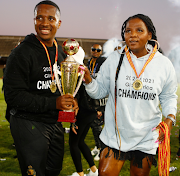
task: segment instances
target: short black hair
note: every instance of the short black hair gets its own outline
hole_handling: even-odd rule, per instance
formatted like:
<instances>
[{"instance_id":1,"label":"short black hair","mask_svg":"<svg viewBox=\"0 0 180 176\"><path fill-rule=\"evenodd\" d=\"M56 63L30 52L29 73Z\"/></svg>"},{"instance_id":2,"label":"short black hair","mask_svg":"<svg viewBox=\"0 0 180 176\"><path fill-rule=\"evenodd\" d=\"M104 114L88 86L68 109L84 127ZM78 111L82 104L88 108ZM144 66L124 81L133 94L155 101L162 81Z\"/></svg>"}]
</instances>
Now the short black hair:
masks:
<instances>
[{"instance_id":1,"label":"short black hair","mask_svg":"<svg viewBox=\"0 0 180 176\"><path fill-rule=\"evenodd\" d=\"M124 35L126 28L127 22L131 20L132 19L138 18L142 20L145 24L147 27L148 31L152 33L152 39L157 40L156 31L155 26L153 24L152 20L147 16L143 14L138 14L134 15L128 18L123 24L121 30L121 36L124 42L125 40ZM148 40L148 43L154 46L155 46L155 43L150 41L150 43Z\"/></svg>"},{"instance_id":2,"label":"short black hair","mask_svg":"<svg viewBox=\"0 0 180 176\"><path fill-rule=\"evenodd\" d=\"M100 44L96 43L94 43L91 47L91 48L95 45L99 45L101 48L102 51L102 46Z\"/></svg>"},{"instance_id":3,"label":"short black hair","mask_svg":"<svg viewBox=\"0 0 180 176\"><path fill-rule=\"evenodd\" d=\"M52 5L52 6L56 7L59 12L60 12L60 9L57 4L49 0L45 0L40 2L35 6L34 11L34 13L37 7L38 6L42 4Z\"/></svg>"}]
</instances>

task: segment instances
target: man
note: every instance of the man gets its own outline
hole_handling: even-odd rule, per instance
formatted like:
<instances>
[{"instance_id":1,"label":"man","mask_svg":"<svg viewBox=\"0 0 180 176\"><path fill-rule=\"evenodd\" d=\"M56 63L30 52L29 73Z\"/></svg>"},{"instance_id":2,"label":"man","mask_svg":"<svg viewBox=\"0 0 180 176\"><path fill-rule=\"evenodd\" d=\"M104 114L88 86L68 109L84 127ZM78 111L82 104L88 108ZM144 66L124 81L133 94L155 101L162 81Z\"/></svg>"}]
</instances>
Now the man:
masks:
<instances>
[{"instance_id":1,"label":"man","mask_svg":"<svg viewBox=\"0 0 180 176\"><path fill-rule=\"evenodd\" d=\"M96 155L94 158L94 160L98 161L99 160L100 146L100 141L99 136L102 130L101 124L102 126L103 122L103 117L105 106L107 100L107 96L106 98L98 100L92 100L93 104L92 106L96 109L97 113L97 118L92 122L91 126L93 133L95 141L95 147L91 152L92 155ZM98 72L100 68L100 67L105 60L106 59L105 57L101 57L102 53L102 49L101 45L97 44L94 44L91 48L91 54L92 58L88 61L88 68L90 71L92 77L95 78L97 77Z\"/></svg>"},{"instance_id":2,"label":"man","mask_svg":"<svg viewBox=\"0 0 180 176\"><path fill-rule=\"evenodd\" d=\"M29 175L38 176L58 176L62 168L62 164L64 152L64 131L61 123L57 122L59 110L69 110L73 104L75 110L79 109L78 108L77 104L71 95L60 96L59 92L56 88L52 67L55 62L59 63L64 60L66 56L63 52L61 47L56 44L55 35L61 24L60 17L60 9L53 1L42 1L36 5L34 11L34 22L36 33L36 35L32 34L26 36L24 40L13 50L8 59L4 76L4 89L5 99L10 110L11 117L10 118L10 122L11 132L14 139L18 158L21 170L23 176Z\"/></svg>"}]
</instances>

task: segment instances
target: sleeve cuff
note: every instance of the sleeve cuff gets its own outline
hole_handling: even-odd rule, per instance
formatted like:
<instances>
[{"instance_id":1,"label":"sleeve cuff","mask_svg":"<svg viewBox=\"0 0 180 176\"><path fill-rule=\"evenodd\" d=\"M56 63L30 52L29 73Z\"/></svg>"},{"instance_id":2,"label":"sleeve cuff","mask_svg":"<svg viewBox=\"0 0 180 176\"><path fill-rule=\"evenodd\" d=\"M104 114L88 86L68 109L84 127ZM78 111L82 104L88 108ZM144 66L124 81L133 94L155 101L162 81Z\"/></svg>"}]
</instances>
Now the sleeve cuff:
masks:
<instances>
[{"instance_id":1,"label":"sleeve cuff","mask_svg":"<svg viewBox=\"0 0 180 176\"><path fill-rule=\"evenodd\" d=\"M88 84L83 83L87 90L90 89L92 89L93 88L95 84L95 80L93 78L92 81Z\"/></svg>"}]
</instances>

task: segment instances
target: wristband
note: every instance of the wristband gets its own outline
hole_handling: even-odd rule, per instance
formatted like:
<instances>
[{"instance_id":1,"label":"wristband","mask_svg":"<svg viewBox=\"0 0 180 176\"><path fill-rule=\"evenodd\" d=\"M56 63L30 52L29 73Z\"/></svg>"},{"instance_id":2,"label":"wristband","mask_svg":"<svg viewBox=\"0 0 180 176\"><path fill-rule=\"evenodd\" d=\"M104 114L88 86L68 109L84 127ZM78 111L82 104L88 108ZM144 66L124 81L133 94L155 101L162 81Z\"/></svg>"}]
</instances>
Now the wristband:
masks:
<instances>
[{"instance_id":1,"label":"wristband","mask_svg":"<svg viewBox=\"0 0 180 176\"><path fill-rule=\"evenodd\" d=\"M171 120L172 121L172 125L175 126L176 122L176 121L177 120L172 117L168 115L167 118Z\"/></svg>"}]
</instances>

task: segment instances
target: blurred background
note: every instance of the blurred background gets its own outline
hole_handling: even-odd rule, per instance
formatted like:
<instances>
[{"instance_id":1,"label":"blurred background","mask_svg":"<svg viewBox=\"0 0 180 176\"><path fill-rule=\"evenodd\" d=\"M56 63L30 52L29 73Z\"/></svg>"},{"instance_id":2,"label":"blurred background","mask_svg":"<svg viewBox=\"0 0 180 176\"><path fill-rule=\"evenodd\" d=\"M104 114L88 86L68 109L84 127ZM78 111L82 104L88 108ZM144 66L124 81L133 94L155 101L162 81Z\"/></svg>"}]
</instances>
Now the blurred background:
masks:
<instances>
[{"instance_id":1,"label":"blurred background","mask_svg":"<svg viewBox=\"0 0 180 176\"><path fill-rule=\"evenodd\" d=\"M141 0L97 0L86 1L82 0L69 0L67 1L53 0L61 8L61 18L62 24L56 36L60 45L66 38L76 38L85 51L86 55L84 60L90 58L90 48L94 42L103 45L108 40L114 38L121 41L121 27L124 21L130 16L140 13L147 15L152 19L157 32L158 41L164 53L174 64L178 76L179 74L180 70L179 52L180 54L180 22L179 18L180 14L180 0L153 0L149 1ZM1 26L0 31L0 77L2 73L2 69L5 64L7 58L13 48L28 34L35 33L34 26L34 7L41 0L0 0L0 22ZM178 82L180 82L180 75L178 77Z\"/></svg>"}]
</instances>

